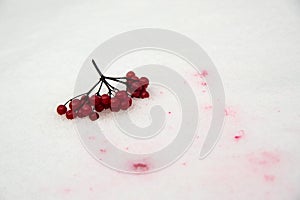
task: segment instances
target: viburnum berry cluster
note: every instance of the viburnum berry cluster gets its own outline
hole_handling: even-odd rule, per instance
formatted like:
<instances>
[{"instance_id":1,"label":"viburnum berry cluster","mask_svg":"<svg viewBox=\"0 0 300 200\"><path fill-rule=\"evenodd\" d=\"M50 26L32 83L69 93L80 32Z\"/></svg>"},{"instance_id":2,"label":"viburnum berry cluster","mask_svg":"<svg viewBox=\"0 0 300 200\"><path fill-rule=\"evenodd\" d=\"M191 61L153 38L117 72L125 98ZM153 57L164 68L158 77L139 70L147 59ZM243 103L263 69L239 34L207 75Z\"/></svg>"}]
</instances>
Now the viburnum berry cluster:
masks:
<instances>
[{"instance_id":1,"label":"viburnum berry cluster","mask_svg":"<svg viewBox=\"0 0 300 200\"><path fill-rule=\"evenodd\" d=\"M109 109L113 112L117 112L121 110L127 110L132 104L132 98L148 98L150 94L146 91L149 84L149 79L145 77L138 78L132 70L128 72L125 77L112 77L104 76L93 59L92 62L100 77L99 81L87 92L76 96L69 100L65 104L57 106L57 113L60 115L65 115L67 119L82 118L89 116L90 120L94 121L99 118L99 113L106 109ZM110 81L112 81L126 85L126 89L121 90L113 86ZM105 94L101 94L101 88L102 90L104 85L107 89L109 91ZM98 86L98 91L92 95L92 93ZM67 103L69 108L67 108Z\"/></svg>"}]
</instances>

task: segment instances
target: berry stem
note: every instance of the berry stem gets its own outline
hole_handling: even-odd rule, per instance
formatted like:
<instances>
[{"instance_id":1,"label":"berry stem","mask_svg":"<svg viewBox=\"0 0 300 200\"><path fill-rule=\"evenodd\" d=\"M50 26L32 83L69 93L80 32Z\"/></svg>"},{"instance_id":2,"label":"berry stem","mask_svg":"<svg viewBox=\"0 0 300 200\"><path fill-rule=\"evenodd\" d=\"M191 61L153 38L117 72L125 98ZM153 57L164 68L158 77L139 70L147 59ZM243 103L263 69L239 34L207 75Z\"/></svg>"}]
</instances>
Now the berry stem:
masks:
<instances>
[{"instance_id":1,"label":"berry stem","mask_svg":"<svg viewBox=\"0 0 300 200\"><path fill-rule=\"evenodd\" d=\"M92 58L92 62L95 68L101 77L105 77L102 73L93 59Z\"/></svg>"},{"instance_id":2,"label":"berry stem","mask_svg":"<svg viewBox=\"0 0 300 200\"><path fill-rule=\"evenodd\" d=\"M121 83L126 85L127 83L123 81L119 80L118 79L120 78L106 77L107 79Z\"/></svg>"},{"instance_id":3,"label":"berry stem","mask_svg":"<svg viewBox=\"0 0 300 200\"><path fill-rule=\"evenodd\" d=\"M103 84L103 82L102 80L99 88L97 92L98 97L100 94L101 89Z\"/></svg>"}]
</instances>

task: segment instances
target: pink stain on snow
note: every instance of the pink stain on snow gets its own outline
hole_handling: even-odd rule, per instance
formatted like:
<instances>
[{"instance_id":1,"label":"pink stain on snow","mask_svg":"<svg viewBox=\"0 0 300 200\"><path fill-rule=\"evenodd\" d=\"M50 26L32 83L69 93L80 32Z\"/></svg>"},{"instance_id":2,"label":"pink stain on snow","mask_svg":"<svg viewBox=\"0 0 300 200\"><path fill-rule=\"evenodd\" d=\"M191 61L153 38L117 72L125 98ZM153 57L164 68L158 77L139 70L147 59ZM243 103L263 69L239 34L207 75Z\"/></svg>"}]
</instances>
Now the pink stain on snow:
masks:
<instances>
[{"instance_id":1,"label":"pink stain on snow","mask_svg":"<svg viewBox=\"0 0 300 200\"><path fill-rule=\"evenodd\" d=\"M104 149L100 149L101 154L102 153L106 153L107 151Z\"/></svg>"},{"instance_id":2,"label":"pink stain on snow","mask_svg":"<svg viewBox=\"0 0 300 200\"><path fill-rule=\"evenodd\" d=\"M229 108L225 108L224 112L225 110L225 116L229 116L234 117L236 116L236 113L232 108L228 107Z\"/></svg>"},{"instance_id":3,"label":"pink stain on snow","mask_svg":"<svg viewBox=\"0 0 300 200\"><path fill-rule=\"evenodd\" d=\"M91 140L95 140L97 138L94 136L88 136L88 139Z\"/></svg>"},{"instance_id":4,"label":"pink stain on snow","mask_svg":"<svg viewBox=\"0 0 300 200\"><path fill-rule=\"evenodd\" d=\"M266 182L274 182L275 180L275 176L273 175L264 175L264 178Z\"/></svg>"},{"instance_id":5,"label":"pink stain on snow","mask_svg":"<svg viewBox=\"0 0 300 200\"><path fill-rule=\"evenodd\" d=\"M66 188L62 191L66 194L69 194L72 190L70 188Z\"/></svg>"},{"instance_id":6,"label":"pink stain on snow","mask_svg":"<svg viewBox=\"0 0 300 200\"><path fill-rule=\"evenodd\" d=\"M208 76L208 72L205 70L200 71L202 72L198 72L193 76L201 77L199 78L203 78L207 76Z\"/></svg>"},{"instance_id":7,"label":"pink stain on snow","mask_svg":"<svg viewBox=\"0 0 300 200\"><path fill-rule=\"evenodd\" d=\"M242 138L244 137L245 133L245 131L243 130L239 130L238 132L234 137L236 141L238 141Z\"/></svg>"},{"instance_id":8,"label":"pink stain on snow","mask_svg":"<svg viewBox=\"0 0 300 200\"><path fill-rule=\"evenodd\" d=\"M267 151L264 151L258 154L251 154L248 156L248 160L250 163L262 166L272 166L278 164L280 161L280 157L278 153L271 152Z\"/></svg>"},{"instance_id":9,"label":"pink stain on snow","mask_svg":"<svg viewBox=\"0 0 300 200\"><path fill-rule=\"evenodd\" d=\"M210 110L214 107L211 105L207 105L203 107L205 108L203 109L208 110Z\"/></svg>"},{"instance_id":10,"label":"pink stain on snow","mask_svg":"<svg viewBox=\"0 0 300 200\"><path fill-rule=\"evenodd\" d=\"M169 114L171 114L170 110L168 113Z\"/></svg>"},{"instance_id":11,"label":"pink stain on snow","mask_svg":"<svg viewBox=\"0 0 300 200\"><path fill-rule=\"evenodd\" d=\"M149 169L149 168L148 164L144 163L133 163L132 166L135 171L148 171Z\"/></svg>"},{"instance_id":12,"label":"pink stain on snow","mask_svg":"<svg viewBox=\"0 0 300 200\"><path fill-rule=\"evenodd\" d=\"M201 85L203 86L207 86L207 83L206 82L202 82Z\"/></svg>"}]
</instances>

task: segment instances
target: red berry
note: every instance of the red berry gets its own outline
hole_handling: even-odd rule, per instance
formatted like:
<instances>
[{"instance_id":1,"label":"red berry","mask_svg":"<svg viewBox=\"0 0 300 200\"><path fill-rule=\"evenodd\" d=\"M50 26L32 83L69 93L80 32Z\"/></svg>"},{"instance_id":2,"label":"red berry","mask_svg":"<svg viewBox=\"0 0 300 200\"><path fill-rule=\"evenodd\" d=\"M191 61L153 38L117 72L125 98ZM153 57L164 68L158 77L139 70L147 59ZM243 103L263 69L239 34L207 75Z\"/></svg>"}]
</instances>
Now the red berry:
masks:
<instances>
[{"instance_id":1,"label":"red berry","mask_svg":"<svg viewBox=\"0 0 300 200\"><path fill-rule=\"evenodd\" d=\"M80 110L82 115L84 116L88 116L92 111L92 107L90 105L86 104L84 104Z\"/></svg>"},{"instance_id":2,"label":"red berry","mask_svg":"<svg viewBox=\"0 0 300 200\"><path fill-rule=\"evenodd\" d=\"M75 110L80 107L81 103L82 102L78 99L73 99L69 104L69 108L73 110Z\"/></svg>"},{"instance_id":3,"label":"red berry","mask_svg":"<svg viewBox=\"0 0 300 200\"><path fill-rule=\"evenodd\" d=\"M131 88L133 91L142 90L142 86L141 83L137 82L133 82L135 83L132 83Z\"/></svg>"},{"instance_id":4,"label":"red berry","mask_svg":"<svg viewBox=\"0 0 300 200\"><path fill-rule=\"evenodd\" d=\"M95 112L93 112L89 114L89 117L91 121L94 121L98 119L99 118L99 114Z\"/></svg>"},{"instance_id":5,"label":"red berry","mask_svg":"<svg viewBox=\"0 0 300 200\"><path fill-rule=\"evenodd\" d=\"M101 97L101 103L104 105L109 105L110 103L110 96L106 94L103 94Z\"/></svg>"},{"instance_id":6,"label":"red berry","mask_svg":"<svg viewBox=\"0 0 300 200\"><path fill-rule=\"evenodd\" d=\"M82 118L86 116L87 115L84 115L81 109L77 112L77 116L80 118Z\"/></svg>"},{"instance_id":7,"label":"red berry","mask_svg":"<svg viewBox=\"0 0 300 200\"><path fill-rule=\"evenodd\" d=\"M140 96L140 92L141 91L137 90L133 92L131 96L137 98L141 97Z\"/></svg>"},{"instance_id":8,"label":"red berry","mask_svg":"<svg viewBox=\"0 0 300 200\"><path fill-rule=\"evenodd\" d=\"M62 115L66 113L67 111L67 107L64 105L59 105L57 108L57 113L60 115Z\"/></svg>"},{"instance_id":9,"label":"red berry","mask_svg":"<svg viewBox=\"0 0 300 200\"><path fill-rule=\"evenodd\" d=\"M84 95L79 99L83 102L82 103L89 100L88 96Z\"/></svg>"},{"instance_id":10,"label":"red berry","mask_svg":"<svg viewBox=\"0 0 300 200\"><path fill-rule=\"evenodd\" d=\"M133 105L132 104L132 98L128 97L129 106Z\"/></svg>"},{"instance_id":11,"label":"red berry","mask_svg":"<svg viewBox=\"0 0 300 200\"><path fill-rule=\"evenodd\" d=\"M114 97L114 98L111 99L111 103L110 106L113 107L119 107L120 105L120 100L119 99Z\"/></svg>"},{"instance_id":12,"label":"red berry","mask_svg":"<svg viewBox=\"0 0 300 200\"><path fill-rule=\"evenodd\" d=\"M132 83L136 82L140 79L136 76L132 76L134 77L130 77L128 81L127 79L127 83L129 87L130 87Z\"/></svg>"},{"instance_id":13,"label":"red berry","mask_svg":"<svg viewBox=\"0 0 300 200\"><path fill-rule=\"evenodd\" d=\"M140 96L143 100L143 98L148 98L149 97L149 93L147 91L143 91L144 92L141 92Z\"/></svg>"},{"instance_id":14,"label":"red berry","mask_svg":"<svg viewBox=\"0 0 300 200\"><path fill-rule=\"evenodd\" d=\"M94 95L89 98L89 103L90 101L91 105L97 106L97 105L101 104L101 97L98 96L98 95Z\"/></svg>"},{"instance_id":15,"label":"red berry","mask_svg":"<svg viewBox=\"0 0 300 200\"><path fill-rule=\"evenodd\" d=\"M147 88L149 84L149 79L145 77L141 77L139 81L141 85L145 88Z\"/></svg>"},{"instance_id":16,"label":"red berry","mask_svg":"<svg viewBox=\"0 0 300 200\"><path fill-rule=\"evenodd\" d=\"M125 101L125 99L121 102L120 107L122 110L127 110L128 109L130 105L128 100L126 99Z\"/></svg>"},{"instance_id":17,"label":"red berry","mask_svg":"<svg viewBox=\"0 0 300 200\"><path fill-rule=\"evenodd\" d=\"M113 112L117 112L120 111L121 108L119 107L112 107L109 109Z\"/></svg>"},{"instance_id":18,"label":"red berry","mask_svg":"<svg viewBox=\"0 0 300 200\"><path fill-rule=\"evenodd\" d=\"M95 110L98 112L102 112L104 110L104 106L101 104L95 106Z\"/></svg>"},{"instance_id":19,"label":"red berry","mask_svg":"<svg viewBox=\"0 0 300 200\"><path fill-rule=\"evenodd\" d=\"M126 91L122 90L123 91L118 91L115 96L117 98L121 100L127 98L128 96Z\"/></svg>"},{"instance_id":20,"label":"red berry","mask_svg":"<svg viewBox=\"0 0 300 200\"><path fill-rule=\"evenodd\" d=\"M121 103L119 99L114 97L114 98L111 99L111 101L110 108L112 112L118 112L120 109L120 103Z\"/></svg>"},{"instance_id":21,"label":"red berry","mask_svg":"<svg viewBox=\"0 0 300 200\"><path fill-rule=\"evenodd\" d=\"M76 117L76 113L72 110L68 110L66 113L66 118L69 119L74 119Z\"/></svg>"},{"instance_id":22,"label":"red berry","mask_svg":"<svg viewBox=\"0 0 300 200\"><path fill-rule=\"evenodd\" d=\"M128 78L130 78L136 75L135 74L133 71L128 71L130 72L127 72L126 77Z\"/></svg>"}]
</instances>

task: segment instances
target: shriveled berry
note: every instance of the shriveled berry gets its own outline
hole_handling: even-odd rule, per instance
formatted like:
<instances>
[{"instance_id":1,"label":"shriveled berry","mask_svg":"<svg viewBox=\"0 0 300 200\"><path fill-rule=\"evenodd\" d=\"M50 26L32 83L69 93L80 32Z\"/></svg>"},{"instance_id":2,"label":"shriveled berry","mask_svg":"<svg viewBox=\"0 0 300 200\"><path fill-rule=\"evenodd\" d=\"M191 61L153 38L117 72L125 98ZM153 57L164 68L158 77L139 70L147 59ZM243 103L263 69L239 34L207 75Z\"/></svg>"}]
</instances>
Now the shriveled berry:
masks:
<instances>
[{"instance_id":1,"label":"shriveled berry","mask_svg":"<svg viewBox=\"0 0 300 200\"><path fill-rule=\"evenodd\" d=\"M78 99L73 99L69 104L69 108L73 110L75 110L80 107L81 103L82 102Z\"/></svg>"},{"instance_id":2,"label":"shriveled berry","mask_svg":"<svg viewBox=\"0 0 300 200\"><path fill-rule=\"evenodd\" d=\"M120 111L121 107L120 109L120 106L116 107L110 107L110 109L112 112L116 112Z\"/></svg>"},{"instance_id":3,"label":"shriveled berry","mask_svg":"<svg viewBox=\"0 0 300 200\"><path fill-rule=\"evenodd\" d=\"M91 121L94 121L98 119L99 118L99 114L95 112L93 112L89 114L89 117Z\"/></svg>"},{"instance_id":4,"label":"shriveled berry","mask_svg":"<svg viewBox=\"0 0 300 200\"><path fill-rule=\"evenodd\" d=\"M90 105L86 104L84 104L80 110L83 115L84 116L88 116L92 111L92 107Z\"/></svg>"},{"instance_id":5,"label":"shriveled berry","mask_svg":"<svg viewBox=\"0 0 300 200\"><path fill-rule=\"evenodd\" d=\"M119 99L114 97L114 98L111 99L111 103L110 106L113 107L119 107L120 105L120 100Z\"/></svg>"},{"instance_id":6,"label":"shriveled berry","mask_svg":"<svg viewBox=\"0 0 300 200\"><path fill-rule=\"evenodd\" d=\"M131 88L133 91L140 90L142 90L142 85L138 82L134 82L133 84L132 82Z\"/></svg>"},{"instance_id":7,"label":"shriveled berry","mask_svg":"<svg viewBox=\"0 0 300 200\"><path fill-rule=\"evenodd\" d=\"M72 110L68 110L66 113L66 118L69 119L74 119L76 117L76 113Z\"/></svg>"},{"instance_id":8,"label":"shriveled berry","mask_svg":"<svg viewBox=\"0 0 300 200\"><path fill-rule=\"evenodd\" d=\"M101 97L97 95L93 95L89 98L89 102L92 103L90 104L96 106L100 104L101 104Z\"/></svg>"},{"instance_id":9,"label":"shriveled berry","mask_svg":"<svg viewBox=\"0 0 300 200\"><path fill-rule=\"evenodd\" d=\"M128 71L130 72L127 72L126 77L128 78L130 78L136 75L135 74L133 71Z\"/></svg>"},{"instance_id":10,"label":"shriveled berry","mask_svg":"<svg viewBox=\"0 0 300 200\"><path fill-rule=\"evenodd\" d=\"M132 83L137 82L138 82L139 78L137 76L133 76L129 78L128 77L127 83L129 87L130 87Z\"/></svg>"},{"instance_id":11,"label":"shriveled berry","mask_svg":"<svg viewBox=\"0 0 300 200\"><path fill-rule=\"evenodd\" d=\"M67 111L67 107L64 105L59 105L57 108L57 113L60 115L62 115L66 113Z\"/></svg>"},{"instance_id":12,"label":"shriveled berry","mask_svg":"<svg viewBox=\"0 0 300 200\"><path fill-rule=\"evenodd\" d=\"M95 110L98 112L102 112L104 110L104 106L101 104L95 106Z\"/></svg>"},{"instance_id":13,"label":"shriveled berry","mask_svg":"<svg viewBox=\"0 0 300 200\"><path fill-rule=\"evenodd\" d=\"M145 88L147 88L149 84L149 79L145 77L141 77L139 81L141 85Z\"/></svg>"},{"instance_id":14,"label":"shriveled berry","mask_svg":"<svg viewBox=\"0 0 300 200\"><path fill-rule=\"evenodd\" d=\"M82 102L83 104L84 102L89 100L89 97L85 95L83 95L80 99Z\"/></svg>"},{"instance_id":15,"label":"shriveled berry","mask_svg":"<svg viewBox=\"0 0 300 200\"><path fill-rule=\"evenodd\" d=\"M144 92L141 92L140 96L143 100L143 98L148 98L149 97L149 93L147 91L143 91Z\"/></svg>"},{"instance_id":16,"label":"shriveled berry","mask_svg":"<svg viewBox=\"0 0 300 200\"><path fill-rule=\"evenodd\" d=\"M77 112L77 116L80 118L83 118L87 116L85 114L84 116L82 109L81 109Z\"/></svg>"},{"instance_id":17,"label":"shriveled berry","mask_svg":"<svg viewBox=\"0 0 300 200\"><path fill-rule=\"evenodd\" d=\"M129 102L126 98L126 100L121 101L120 108L123 110L127 110L128 109L130 105L129 106Z\"/></svg>"},{"instance_id":18,"label":"shriveled berry","mask_svg":"<svg viewBox=\"0 0 300 200\"><path fill-rule=\"evenodd\" d=\"M122 91L118 91L115 96L117 98L121 100L122 100L128 97L127 92L123 90Z\"/></svg>"}]
</instances>

